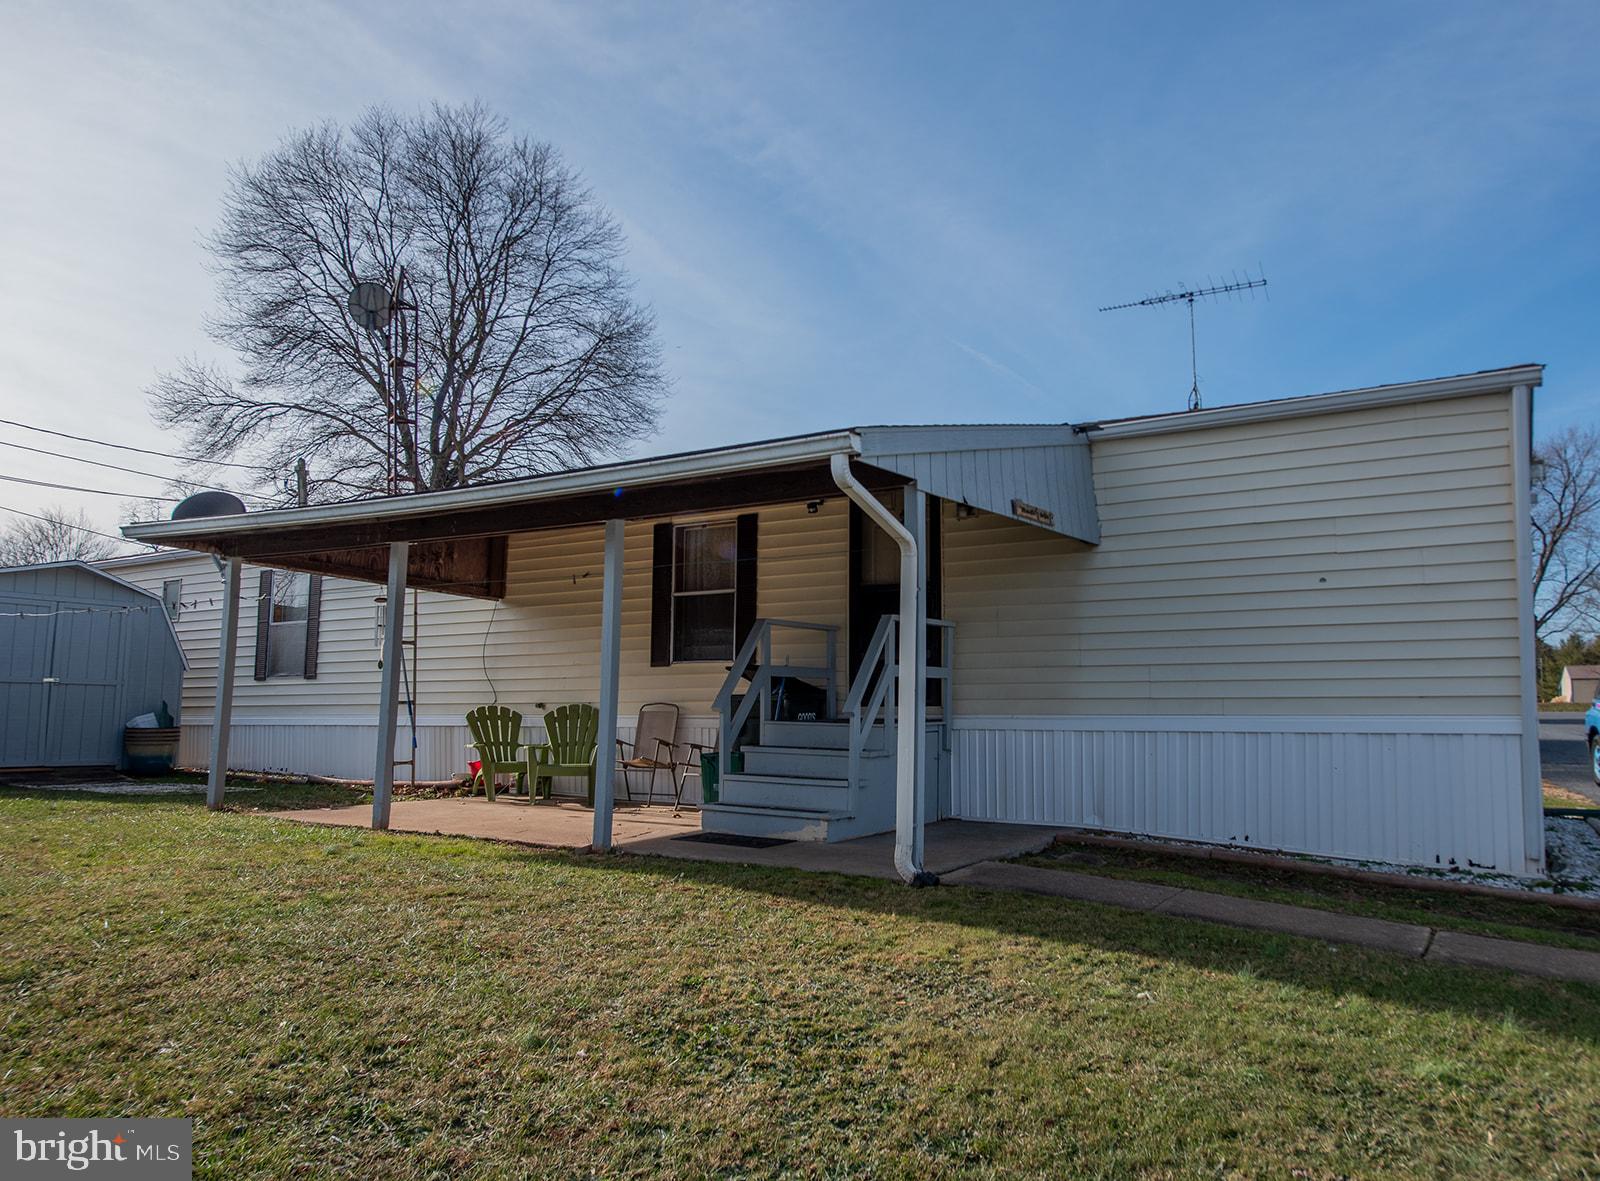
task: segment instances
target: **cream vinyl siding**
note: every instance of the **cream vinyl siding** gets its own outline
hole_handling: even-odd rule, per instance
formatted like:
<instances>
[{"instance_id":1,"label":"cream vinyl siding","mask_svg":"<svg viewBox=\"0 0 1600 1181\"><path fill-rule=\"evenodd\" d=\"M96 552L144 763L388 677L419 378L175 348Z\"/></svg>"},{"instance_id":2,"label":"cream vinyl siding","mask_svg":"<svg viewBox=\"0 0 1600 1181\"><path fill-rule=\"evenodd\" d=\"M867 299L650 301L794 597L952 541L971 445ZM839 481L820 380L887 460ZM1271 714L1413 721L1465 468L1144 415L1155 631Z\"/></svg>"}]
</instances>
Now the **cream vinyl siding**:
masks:
<instances>
[{"instance_id":1,"label":"cream vinyl siding","mask_svg":"<svg viewBox=\"0 0 1600 1181\"><path fill-rule=\"evenodd\" d=\"M415 680L419 720L443 724L494 698L536 719L543 707L597 699L603 529L597 526L514 535L508 546L508 595L500 604L421 591ZM365 723L376 718L380 651L375 641L375 601L380 585L324 578L318 677L253 680L258 567L244 567L234 710L236 722L298 721L322 725ZM759 510L757 611L761 616L837 624L840 628L839 665L844 670L848 541L846 502L838 497L810 515L802 504ZM687 718L708 716L731 660L650 667L652 521L627 525L624 580L621 709L626 722L647 701L678 703ZM185 608L176 626L191 664L184 686L184 720L196 724L210 720L214 699L222 579L207 557L163 556L109 568L121 578L159 592L163 580L182 577ZM816 632L781 638L774 652L776 662L821 663L824 642Z\"/></svg>"},{"instance_id":2,"label":"cream vinyl siding","mask_svg":"<svg viewBox=\"0 0 1600 1181\"><path fill-rule=\"evenodd\" d=\"M1509 395L1488 395L1141 437L1095 439L1093 461L1103 534L1096 548L989 515L944 522L944 613L957 624L956 713L966 716L1109 715L1517 715L1520 706Z\"/></svg>"}]
</instances>

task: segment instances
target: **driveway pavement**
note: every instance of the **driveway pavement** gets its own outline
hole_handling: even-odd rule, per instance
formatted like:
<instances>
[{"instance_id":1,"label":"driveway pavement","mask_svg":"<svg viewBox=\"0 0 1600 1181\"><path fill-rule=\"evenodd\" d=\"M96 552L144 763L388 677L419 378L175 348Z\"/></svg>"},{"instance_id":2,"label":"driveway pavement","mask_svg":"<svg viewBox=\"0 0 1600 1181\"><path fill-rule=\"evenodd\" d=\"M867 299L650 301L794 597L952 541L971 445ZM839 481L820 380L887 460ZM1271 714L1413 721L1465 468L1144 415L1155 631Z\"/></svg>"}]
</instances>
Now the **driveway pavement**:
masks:
<instances>
[{"instance_id":1,"label":"driveway pavement","mask_svg":"<svg viewBox=\"0 0 1600 1181\"><path fill-rule=\"evenodd\" d=\"M1544 779L1556 785L1579 793L1600 804L1600 788L1595 785L1591 776L1585 739L1584 715L1580 713L1552 713L1540 713L1539 720L1540 753Z\"/></svg>"}]
</instances>

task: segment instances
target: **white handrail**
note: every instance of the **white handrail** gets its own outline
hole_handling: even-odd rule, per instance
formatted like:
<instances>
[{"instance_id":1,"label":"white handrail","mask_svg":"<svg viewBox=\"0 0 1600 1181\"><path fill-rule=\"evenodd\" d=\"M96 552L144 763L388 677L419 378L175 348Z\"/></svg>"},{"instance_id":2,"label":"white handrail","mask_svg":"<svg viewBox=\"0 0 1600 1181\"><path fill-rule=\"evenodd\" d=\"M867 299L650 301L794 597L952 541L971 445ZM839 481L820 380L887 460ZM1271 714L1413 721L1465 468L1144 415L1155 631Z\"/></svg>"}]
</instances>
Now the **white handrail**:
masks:
<instances>
[{"instance_id":1,"label":"white handrail","mask_svg":"<svg viewBox=\"0 0 1600 1181\"><path fill-rule=\"evenodd\" d=\"M837 625L780 619L758 619L738 651L714 703L719 719L718 763L720 776L728 775L728 758L733 737L740 734L757 701L762 702L761 721L769 720L772 674L771 639L774 628L824 632L826 636L826 667L782 665L785 675L815 677L824 679L830 713L836 698L836 681L835 662ZM737 709L730 715L732 697L740 682L749 679L750 687ZM761 664L752 677L748 670L758 651L761 655Z\"/></svg>"}]
</instances>

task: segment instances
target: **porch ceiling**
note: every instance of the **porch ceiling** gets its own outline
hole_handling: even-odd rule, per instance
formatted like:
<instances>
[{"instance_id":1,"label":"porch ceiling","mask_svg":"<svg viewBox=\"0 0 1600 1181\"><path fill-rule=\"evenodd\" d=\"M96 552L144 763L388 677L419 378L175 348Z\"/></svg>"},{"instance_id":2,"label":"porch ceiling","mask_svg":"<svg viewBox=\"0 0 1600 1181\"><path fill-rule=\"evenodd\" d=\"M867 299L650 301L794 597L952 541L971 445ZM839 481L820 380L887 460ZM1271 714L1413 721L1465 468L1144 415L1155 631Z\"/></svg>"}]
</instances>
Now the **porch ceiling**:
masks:
<instances>
[{"instance_id":1,"label":"porch ceiling","mask_svg":"<svg viewBox=\"0 0 1600 1181\"><path fill-rule=\"evenodd\" d=\"M163 522L154 529L129 525L128 536L267 565L377 583L385 582L389 542L410 541L407 581L411 586L471 597L501 598L505 595L506 539L510 534L597 524L616 518L635 520L756 507L842 496L825 462L812 461L723 475L638 484L480 506L457 504L401 514L392 511L409 498L374 501L372 514L336 522L320 520L322 506L232 517ZM854 466L860 479L876 492L908 483L904 475L859 463Z\"/></svg>"}]
</instances>

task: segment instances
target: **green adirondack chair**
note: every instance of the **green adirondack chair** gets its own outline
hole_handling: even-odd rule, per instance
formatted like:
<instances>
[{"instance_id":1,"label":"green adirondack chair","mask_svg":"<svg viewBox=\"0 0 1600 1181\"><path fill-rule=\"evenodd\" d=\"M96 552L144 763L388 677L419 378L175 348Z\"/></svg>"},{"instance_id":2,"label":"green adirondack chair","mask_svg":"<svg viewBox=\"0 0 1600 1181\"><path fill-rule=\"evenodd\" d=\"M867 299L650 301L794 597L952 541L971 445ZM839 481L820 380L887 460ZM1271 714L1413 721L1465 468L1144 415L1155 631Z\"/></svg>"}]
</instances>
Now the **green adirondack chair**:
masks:
<instances>
[{"instance_id":1,"label":"green adirondack chair","mask_svg":"<svg viewBox=\"0 0 1600 1181\"><path fill-rule=\"evenodd\" d=\"M504 706L481 706L467 713L466 723L473 740L466 748L477 751L481 766L473 782L474 787L482 784L487 802L495 802L495 775L499 773L515 773L520 786L526 791L530 746L520 741L523 718L521 714Z\"/></svg>"},{"instance_id":2,"label":"green adirondack chair","mask_svg":"<svg viewBox=\"0 0 1600 1181\"><path fill-rule=\"evenodd\" d=\"M528 763L531 793L548 798L553 789L553 780L557 775L586 777L588 785L587 798L590 807L594 802L599 713L597 708L587 704L576 703L560 706L544 715L547 742L530 747Z\"/></svg>"}]
</instances>

